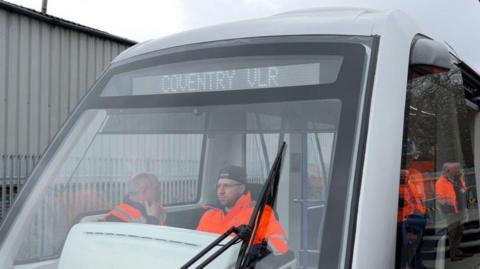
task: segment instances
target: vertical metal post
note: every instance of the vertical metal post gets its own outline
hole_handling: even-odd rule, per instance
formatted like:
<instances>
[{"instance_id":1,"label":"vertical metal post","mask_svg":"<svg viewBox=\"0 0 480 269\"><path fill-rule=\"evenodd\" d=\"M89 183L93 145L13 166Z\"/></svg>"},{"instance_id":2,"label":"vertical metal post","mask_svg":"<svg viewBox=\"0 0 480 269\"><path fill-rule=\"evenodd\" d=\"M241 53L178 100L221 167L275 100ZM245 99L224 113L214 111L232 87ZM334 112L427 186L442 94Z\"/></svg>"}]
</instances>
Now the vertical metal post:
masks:
<instances>
[{"instance_id":1,"label":"vertical metal post","mask_svg":"<svg viewBox=\"0 0 480 269\"><path fill-rule=\"evenodd\" d=\"M318 133L312 133L315 139L316 145L318 149L320 163L322 171L323 183L323 188L324 190L328 190L328 186L329 182L328 179L328 175L329 171L327 171L327 170L323 156L323 152L321 146L318 136Z\"/></svg>"},{"instance_id":2,"label":"vertical metal post","mask_svg":"<svg viewBox=\"0 0 480 269\"><path fill-rule=\"evenodd\" d=\"M255 115L257 126L260 131L259 135L260 137L263 155L264 155L264 159L266 167L264 170L267 174L270 168L270 165L268 153L265 140L264 134L265 133L261 132L261 127L260 118L257 112Z\"/></svg>"},{"instance_id":3,"label":"vertical metal post","mask_svg":"<svg viewBox=\"0 0 480 269\"><path fill-rule=\"evenodd\" d=\"M42 0L42 5L41 12L44 14L48 13L47 12L48 0Z\"/></svg>"},{"instance_id":4,"label":"vertical metal post","mask_svg":"<svg viewBox=\"0 0 480 269\"><path fill-rule=\"evenodd\" d=\"M8 185L9 185L9 196L8 207L12 207L11 206L13 202L14 192L13 188L14 186L13 182L14 180L14 174L15 170L14 167L15 155L10 155L10 169Z\"/></svg>"},{"instance_id":5,"label":"vertical metal post","mask_svg":"<svg viewBox=\"0 0 480 269\"><path fill-rule=\"evenodd\" d=\"M18 155L17 158L17 168L16 189L15 197L17 196L21 189L22 185L21 178L22 180L22 162L24 158L24 156L22 155Z\"/></svg>"},{"instance_id":6,"label":"vertical metal post","mask_svg":"<svg viewBox=\"0 0 480 269\"><path fill-rule=\"evenodd\" d=\"M302 137L302 149L301 168L302 166L301 178L302 216L302 244L303 254L302 256L303 268L308 268L309 264L309 260L308 247L309 246L308 239L309 241L308 234L308 208L309 204L308 185L308 135L306 132Z\"/></svg>"},{"instance_id":7,"label":"vertical metal post","mask_svg":"<svg viewBox=\"0 0 480 269\"><path fill-rule=\"evenodd\" d=\"M28 177L30 173L31 169L30 161L31 162L33 158L33 155L25 155L25 173L23 183L25 184Z\"/></svg>"},{"instance_id":8,"label":"vertical metal post","mask_svg":"<svg viewBox=\"0 0 480 269\"><path fill-rule=\"evenodd\" d=\"M2 155L2 167L3 175L1 183L0 181L1 193L1 198L0 219L2 219L6 214L7 207L6 206L6 195L7 171L6 173L7 167L7 162L8 156L6 155Z\"/></svg>"}]
</instances>

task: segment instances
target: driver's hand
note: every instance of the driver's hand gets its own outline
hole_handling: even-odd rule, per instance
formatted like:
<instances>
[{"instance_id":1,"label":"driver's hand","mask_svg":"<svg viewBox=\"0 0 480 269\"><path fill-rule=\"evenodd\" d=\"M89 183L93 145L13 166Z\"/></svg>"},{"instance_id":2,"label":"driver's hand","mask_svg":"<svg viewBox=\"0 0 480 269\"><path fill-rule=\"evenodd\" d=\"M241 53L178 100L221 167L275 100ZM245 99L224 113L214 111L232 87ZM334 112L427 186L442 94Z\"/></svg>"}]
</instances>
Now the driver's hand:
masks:
<instances>
[{"instance_id":1,"label":"driver's hand","mask_svg":"<svg viewBox=\"0 0 480 269\"><path fill-rule=\"evenodd\" d=\"M165 209L160 202L151 202L153 203L144 202L147 215L155 217L158 219L159 219L159 223L160 225L164 225L166 220L166 213Z\"/></svg>"}]
</instances>

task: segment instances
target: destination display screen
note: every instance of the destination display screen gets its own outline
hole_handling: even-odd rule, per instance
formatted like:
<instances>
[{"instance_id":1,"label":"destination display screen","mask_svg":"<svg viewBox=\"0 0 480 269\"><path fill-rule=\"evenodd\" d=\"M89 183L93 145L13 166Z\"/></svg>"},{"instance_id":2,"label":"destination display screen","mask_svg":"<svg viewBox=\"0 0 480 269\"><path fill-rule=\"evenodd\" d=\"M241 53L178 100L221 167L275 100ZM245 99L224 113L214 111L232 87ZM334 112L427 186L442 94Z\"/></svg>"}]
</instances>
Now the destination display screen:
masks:
<instances>
[{"instance_id":1,"label":"destination display screen","mask_svg":"<svg viewBox=\"0 0 480 269\"><path fill-rule=\"evenodd\" d=\"M266 57L249 61L243 58L227 60L217 60L199 61L155 67L114 76L103 91L101 96L125 96L171 94L203 92L228 91L287 87L328 84L336 81L343 60L343 56L317 56L317 60L310 58L299 59L292 56L282 58L281 56L270 60ZM232 65L240 65L239 67L234 69Z\"/></svg>"},{"instance_id":2,"label":"destination display screen","mask_svg":"<svg viewBox=\"0 0 480 269\"><path fill-rule=\"evenodd\" d=\"M164 75L133 78L133 95L158 94L193 92L218 91L248 89L297 86L304 85L314 85L320 83L319 77L320 67L319 63L307 64L279 66L274 66L250 68L201 72Z\"/></svg>"}]
</instances>

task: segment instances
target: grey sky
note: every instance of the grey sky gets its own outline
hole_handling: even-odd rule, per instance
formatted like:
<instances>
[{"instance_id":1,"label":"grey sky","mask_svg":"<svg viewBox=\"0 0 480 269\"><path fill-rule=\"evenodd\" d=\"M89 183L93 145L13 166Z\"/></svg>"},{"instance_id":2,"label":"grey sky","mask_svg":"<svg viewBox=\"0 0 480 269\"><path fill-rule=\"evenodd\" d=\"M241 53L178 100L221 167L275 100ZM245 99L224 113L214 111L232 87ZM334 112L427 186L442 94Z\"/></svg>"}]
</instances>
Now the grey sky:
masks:
<instances>
[{"instance_id":1,"label":"grey sky","mask_svg":"<svg viewBox=\"0 0 480 269\"><path fill-rule=\"evenodd\" d=\"M49 0L48 14L69 20L141 42L149 39L156 38L177 32L219 23L267 16L288 10L322 6L360 6L380 9L397 8L403 10L414 18L424 29L435 37L446 41L454 47L458 54L476 69L480 71L480 34L478 34L480 27L480 2L476 0L371 0L236 0L139 0L132 1L119 0ZM42 0L8 0L14 3L39 10Z\"/></svg>"}]
</instances>

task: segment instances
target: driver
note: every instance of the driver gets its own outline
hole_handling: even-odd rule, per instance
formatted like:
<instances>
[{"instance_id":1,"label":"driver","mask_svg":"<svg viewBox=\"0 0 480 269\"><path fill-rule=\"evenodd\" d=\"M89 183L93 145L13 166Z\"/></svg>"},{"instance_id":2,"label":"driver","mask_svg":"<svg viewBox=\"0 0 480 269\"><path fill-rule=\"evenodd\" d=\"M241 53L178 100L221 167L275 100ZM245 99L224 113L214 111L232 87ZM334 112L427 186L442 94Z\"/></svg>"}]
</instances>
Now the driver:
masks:
<instances>
[{"instance_id":1,"label":"driver","mask_svg":"<svg viewBox=\"0 0 480 269\"><path fill-rule=\"evenodd\" d=\"M140 173L129 179L127 183L127 189L128 193L125 197L123 203L119 204L106 215L105 221L120 222L127 222L160 225L165 225L166 214L164 209L160 202L160 196L159 189L160 185L156 176L148 173Z\"/></svg>"},{"instance_id":2,"label":"driver","mask_svg":"<svg viewBox=\"0 0 480 269\"><path fill-rule=\"evenodd\" d=\"M246 175L244 169L240 167L231 165L224 168L220 171L217 183L217 190L218 206L206 206L207 210L200 219L197 230L202 231L222 234L227 231L230 227L249 223L250 218L254 210L255 204L251 197L251 193L246 189ZM267 206L264 211L254 242L256 245L265 242L269 250L275 255L280 255L285 254L288 250L287 237L282 227L275 216L275 214L271 207Z\"/></svg>"}]
</instances>

